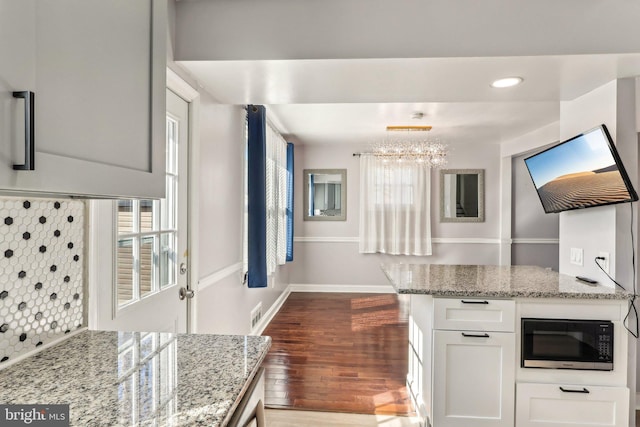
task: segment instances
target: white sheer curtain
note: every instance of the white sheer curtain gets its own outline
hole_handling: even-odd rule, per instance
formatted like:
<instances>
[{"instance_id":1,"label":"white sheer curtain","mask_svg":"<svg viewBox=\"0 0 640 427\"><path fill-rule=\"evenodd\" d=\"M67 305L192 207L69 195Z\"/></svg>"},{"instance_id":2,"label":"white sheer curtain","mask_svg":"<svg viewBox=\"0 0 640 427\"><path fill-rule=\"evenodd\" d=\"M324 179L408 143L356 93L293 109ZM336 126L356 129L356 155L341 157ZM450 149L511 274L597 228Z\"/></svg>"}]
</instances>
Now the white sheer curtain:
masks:
<instances>
[{"instance_id":1,"label":"white sheer curtain","mask_svg":"<svg viewBox=\"0 0 640 427\"><path fill-rule=\"evenodd\" d=\"M396 164L386 163L371 155L360 155L360 224L359 249L360 253L381 253L397 255L431 255L430 200L430 168L416 164Z\"/></svg>"},{"instance_id":2,"label":"white sheer curtain","mask_svg":"<svg viewBox=\"0 0 640 427\"><path fill-rule=\"evenodd\" d=\"M286 142L280 134L267 124L266 129L266 192L267 214L267 274L272 274L276 269L276 265L282 265L286 263L286 227L287 165Z\"/></svg>"}]
</instances>

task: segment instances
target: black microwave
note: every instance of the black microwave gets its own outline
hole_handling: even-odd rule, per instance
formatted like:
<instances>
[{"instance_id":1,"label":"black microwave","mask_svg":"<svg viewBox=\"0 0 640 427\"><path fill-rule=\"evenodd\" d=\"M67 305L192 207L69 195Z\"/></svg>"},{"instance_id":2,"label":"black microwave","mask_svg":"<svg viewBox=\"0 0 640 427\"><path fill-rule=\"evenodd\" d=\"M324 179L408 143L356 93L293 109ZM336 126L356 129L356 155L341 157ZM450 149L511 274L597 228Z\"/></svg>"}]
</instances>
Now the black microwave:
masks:
<instances>
[{"instance_id":1,"label":"black microwave","mask_svg":"<svg viewBox=\"0 0 640 427\"><path fill-rule=\"evenodd\" d=\"M522 318L521 327L521 367L526 368L544 368L609 371L613 370L614 329L612 321L591 320L547 319Z\"/></svg>"}]
</instances>

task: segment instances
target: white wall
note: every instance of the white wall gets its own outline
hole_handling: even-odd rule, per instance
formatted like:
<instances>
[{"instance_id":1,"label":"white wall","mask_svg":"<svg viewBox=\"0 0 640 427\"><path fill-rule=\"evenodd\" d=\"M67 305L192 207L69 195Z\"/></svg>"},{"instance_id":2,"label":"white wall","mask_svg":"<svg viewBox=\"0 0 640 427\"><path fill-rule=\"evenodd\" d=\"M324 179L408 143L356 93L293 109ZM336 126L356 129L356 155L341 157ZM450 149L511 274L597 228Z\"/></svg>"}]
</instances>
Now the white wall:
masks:
<instances>
[{"instance_id":1,"label":"white wall","mask_svg":"<svg viewBox=\"0 0 640 427\"><path fill-rule=\"evenodd\" d=\"M559 214L545 214L541 203L524 162L525 158L535 153L535 151L512 157L512 265L536 265L551 268L557 272L559 267L558 249L559 227Z\"/></svg>"},{"instance_id":2,"label":"white wall","mask_svg":"<svg viewBox=\"0 0 640 427\"><path fill-rule=\"evenodd\" d=\"M244 201L244 146L245 112L243 107L217 104L206 92L201 92L200 103L199 174L199 189L197 194L199 215L198 234L199 246L197 250L199 277L197 288L196 311L197 333L247 334L251 333L250 312L258 303L262 303L263 313L267 311L279 297L288 284L287 267L280 267L270 287L249 289L242 282L242 265Z\"/></svg>"},{"instance_id":3,"label":"white wall","mask_svg":"<svg viewBox=\"0 0 640 427\"><path fill-rule=\"evenodd\" d=\"M610 269L613 276L629 284L631 280L631 267L630 258L625 258L623 262L619 262L618 257L630 252L631 245L629 231L629 205L623 205L598 207L585 210L564 212L560 214L560 272L571 275L584 275L595 279L608 286L613 286L595 264L594 259L600 251L611 253ZM635 82L632 78L614 81L572 101L561 103L561 115L560 138L565 140L602 123L606 124L623 159L637 159L637 139L635 119ZM578 266L570 263L569 254L572 247L584 249L584 266ZM637 162L628 160L624 162L634 185L637 189Z\"/></svg>"},{"instance_id":4,"label":"white wall","mask_svg":"<svg viewBox=\"0 0 640 427\"><path fill-rule=\"evenodd\" d=\"M431 213L432 235L435 241L432 256L416 257L358 253L359 199L359 158L351 155L355 152L366 151L367 146L349 145L334 146L322 145L304 145L297 143L295 147L296 164L295 179L295 226L294 261L291 266L290 277L291 284L336 285L373 285L388 286L388 281L380 270L380 262L407 262L461 264L499 264L499 220L500 162L498 145L478 147L472 144L458 145L452 148L447 168L462 168L485 169L485 223L439 223L439 172L432 171L431 191L432 199ZM329 221L303 221L303 171L305 169L328 169L347 168L347 220L343 222Z\"/></svg>"}]
</instances>

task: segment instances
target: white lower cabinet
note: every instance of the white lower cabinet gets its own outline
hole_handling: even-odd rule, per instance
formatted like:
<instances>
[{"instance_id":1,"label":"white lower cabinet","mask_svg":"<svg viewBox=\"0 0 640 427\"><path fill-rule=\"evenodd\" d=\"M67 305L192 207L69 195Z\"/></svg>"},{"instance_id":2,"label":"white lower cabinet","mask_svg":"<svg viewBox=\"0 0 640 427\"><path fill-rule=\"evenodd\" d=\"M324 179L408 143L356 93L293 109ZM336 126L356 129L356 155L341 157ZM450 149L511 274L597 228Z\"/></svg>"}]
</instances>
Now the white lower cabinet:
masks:
<instances>
[{"instance_id":1,"label":"white lower cabinet","mask_svg":"<svg viewBox=\"0 0 640 427\"><path fill-rule=\"evenodd\" d=\"M548 384L518 383L516 389L516 427L605 427L627 427L629 422L629 389L625 387L613 387L558 384Z\"/></svg>"},{"instance_id":2,"label":"white lower cabinet","mask_svg":"<svg viewBox=\"0 0 640 427\"><path fill-rule=\"evenodd\" d=\"M433 427L514 427L515 366L515 334L502 332L471 332L434 330L433 387Z\"/></svg>"}]
</instances>

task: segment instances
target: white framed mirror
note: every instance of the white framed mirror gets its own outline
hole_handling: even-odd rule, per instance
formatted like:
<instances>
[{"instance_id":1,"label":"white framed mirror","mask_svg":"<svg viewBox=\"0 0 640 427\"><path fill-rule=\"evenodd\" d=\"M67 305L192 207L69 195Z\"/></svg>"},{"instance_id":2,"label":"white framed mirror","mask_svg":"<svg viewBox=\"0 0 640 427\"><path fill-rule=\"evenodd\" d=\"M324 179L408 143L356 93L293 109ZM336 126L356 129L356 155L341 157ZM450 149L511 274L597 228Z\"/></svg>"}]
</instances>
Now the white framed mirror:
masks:
<instances>
[{"instance_id":1,"label":"white framed mirror","mask_svg":"<svg viewBox=\"0 0 640 427\"><path fill-rule=\"evenodd\" d=\"M440 222L484 222L484 169L444 169L440 171Z\"/></svg>"},{"instance_id":2,"label":"white framed mirror","mask_svg":"<svg viewBox=\"0 0 640 427\"><path fill-rule=\"evenodd\" d=\"M304 177L304 221L346 221L346 180L347 178L346 169L306 169L303 171Z\"/></svg>"}]
</instances>

